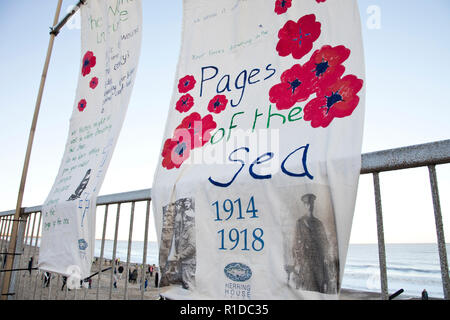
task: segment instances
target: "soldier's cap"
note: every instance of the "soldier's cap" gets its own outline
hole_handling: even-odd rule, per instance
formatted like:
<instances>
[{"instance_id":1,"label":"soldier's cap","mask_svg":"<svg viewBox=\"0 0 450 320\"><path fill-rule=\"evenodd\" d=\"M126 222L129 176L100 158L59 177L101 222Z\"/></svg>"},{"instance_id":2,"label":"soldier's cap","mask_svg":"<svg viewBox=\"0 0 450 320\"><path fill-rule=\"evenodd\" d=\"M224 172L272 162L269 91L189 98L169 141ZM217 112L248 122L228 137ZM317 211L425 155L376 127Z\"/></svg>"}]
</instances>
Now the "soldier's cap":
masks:
<instances>
[{"instance_id":1,"label":"soldier's cap","mask_svg":"<svg viewBox=\"0 0 450 320\"><path fill-rule=\"evenodd\" d=\"M306 203L310 203L315 200L316 200L316 196L313 194L306 194L301 197L301 200Z\"/></svg>"}]
</instances>

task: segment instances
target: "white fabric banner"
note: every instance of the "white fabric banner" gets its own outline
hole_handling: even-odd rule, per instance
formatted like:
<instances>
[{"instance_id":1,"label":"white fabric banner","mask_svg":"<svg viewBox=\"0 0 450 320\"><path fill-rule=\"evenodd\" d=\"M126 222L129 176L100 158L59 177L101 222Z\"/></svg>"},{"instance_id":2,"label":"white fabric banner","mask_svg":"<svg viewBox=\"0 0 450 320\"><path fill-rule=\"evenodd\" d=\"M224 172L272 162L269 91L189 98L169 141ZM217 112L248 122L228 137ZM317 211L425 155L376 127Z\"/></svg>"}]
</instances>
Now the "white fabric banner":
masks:
<instances>
[{"instance_id":1,"label":"white fabric banner","mask_svg":"<svg viewBox=\"0 0 450 320\"><path fill-rule=\"evenodd\" d=\"M42 210L43 224L38 266L42 270L59 273L67 276L78 275L83 278L89 275L94 252L95 236L95 226L96 198L104 178L126 114L136 74L140 54L142 27L142 9L140 0L127 1L105 0L89 0L81 9L81 65L77 91L65 150L61 165L51 191L46 200Z\"/></svg>"},{"instance_id":2,"label":"white fabric banner","mask_svg":"<svg viewBox=\"0 0 450 320\"><path fill-rule=\"evenodd\" d=\"M364 62L359 11L355 0L282 0L184 0L182 43L174 90L167 121L159 164L156 170L152 192L152 198L159 243L160 284L164 296L174 299L337 299L342 279L352 222L361 162L361 152L364 116Z\"/></svg>"}]
</instances>

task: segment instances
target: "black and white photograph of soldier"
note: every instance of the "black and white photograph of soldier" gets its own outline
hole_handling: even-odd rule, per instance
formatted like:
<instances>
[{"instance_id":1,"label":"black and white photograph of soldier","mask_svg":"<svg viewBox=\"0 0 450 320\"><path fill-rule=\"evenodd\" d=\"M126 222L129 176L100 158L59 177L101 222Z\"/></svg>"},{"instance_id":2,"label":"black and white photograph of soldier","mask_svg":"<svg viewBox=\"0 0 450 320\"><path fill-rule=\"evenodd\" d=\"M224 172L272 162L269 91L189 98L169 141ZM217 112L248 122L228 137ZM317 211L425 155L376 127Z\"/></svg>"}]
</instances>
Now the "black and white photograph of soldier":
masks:
<instances>
[{"instance_id":1,"label":"black and white photograph of soldier","mask_svg":"<svg viewBox=\"0 0 450 320\"><path fill-rule=\"evenodd\" d=\"M160 287L175 284L181 284L184 289L188 289L193 286L195 278L196 262L195 231L195 205L193 199L189 198L181 198L163 208L163 222L160 251L159 255L161 271L161 276Z\"/></svg>"},{"instance_id":2,"label":"black and white photograph of soldier","mask_svg":"<svg viewBox=\"0 0 450 320\"><path fill-rule=\"evenodd\" d=\"M293 230L293 234L290 239L291 245L286 251L289 256L289 262L285 266L285 270L287 274L287 285L296 289L323 293L328 294L336 294L338 289L339 275L339 259L336 235L336 228L334 218L334 213L331 206L324 206L328 212L318 212L316 204L322 200L316 194L310 193L305 193L300 197L299 206L300 216L295 221L295 226Z\"/></svg>"}]
</instances>

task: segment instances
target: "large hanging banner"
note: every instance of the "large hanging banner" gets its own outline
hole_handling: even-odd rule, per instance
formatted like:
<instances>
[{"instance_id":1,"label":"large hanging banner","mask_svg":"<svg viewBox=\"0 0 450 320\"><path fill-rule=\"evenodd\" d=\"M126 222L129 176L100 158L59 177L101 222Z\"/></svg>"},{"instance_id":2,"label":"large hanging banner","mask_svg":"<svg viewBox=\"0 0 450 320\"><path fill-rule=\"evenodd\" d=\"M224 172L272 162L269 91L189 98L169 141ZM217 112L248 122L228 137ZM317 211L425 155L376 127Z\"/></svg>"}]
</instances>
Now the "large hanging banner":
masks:
<instances>
[{"instance_id":1,"label":"large hanging banner","mask_svg":"<svg viewBox=\"0 0 450 320\"><path fill-rule=\"evenodd\" d=\"M306 299L337 298L341 284L350 234L360 169L364 113L364 64L359 10L355 0L216 0L184 0L183 35L175 85L152 191L152 197L159 242L160 285L162 296L173 299Z\"/></svg>"},{"instance_id":2,"label":"large hanging banner","mask_svg":"<svg viewBox=\"0 0 450 320\"><path fill-rule=\"evenodd\" d=\"M39 268L46 271L55 272L65 275L78 275L83 278L89 275L94 251L96 198L104 178L126 114L136 74L140 53L142 29L142 9L140 0L127 1L107 0L89 0L81 8L81 65L77 91L65 151L57 177L42 209L43 219L42 236L39 255Z\"/></svg>"}]
</instances>

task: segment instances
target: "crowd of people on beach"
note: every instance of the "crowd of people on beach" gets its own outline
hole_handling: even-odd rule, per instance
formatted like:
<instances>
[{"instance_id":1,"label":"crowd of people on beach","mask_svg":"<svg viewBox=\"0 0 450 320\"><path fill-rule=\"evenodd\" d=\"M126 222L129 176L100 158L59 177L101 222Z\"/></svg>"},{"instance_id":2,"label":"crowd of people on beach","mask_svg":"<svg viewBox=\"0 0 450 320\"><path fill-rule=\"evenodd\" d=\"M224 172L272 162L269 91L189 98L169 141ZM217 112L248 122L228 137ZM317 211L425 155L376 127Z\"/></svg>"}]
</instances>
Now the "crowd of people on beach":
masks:
<instances>
[{"instance_id":1,"label":"crowd of people on beach","mask_svg":"<svg viewBox=\"0 0 450 320\"><path fill-rule=\"evenodd\" d=\"M141 278L140 285L140 291L142 288L143 284L145 292L149 286L150 280L154 277L154 287L157 288L159 284L159 275L158 268L154 264L150 265L146 265L145 271L145 275ZM117 290L117 283L122 280L123 274L124 276L125 270L124 265L120 261L120 259L116 259L114 263L114 269L113 278L114 280L113 285ZM131 266L128 270L128 282L136 284L138 282L139 274L138 269L140 268L137 266Z\"/></svg>"},{"instance_id":2,"label":"crowd of people on beach","mask_svg":"<svg viewBox=\"0 0 450 320\"><path fill-rule=\"evenodd\" d=\"M150 287L150 281L154 279L154 288L159 287L159 268L154 264L146 265L144 269L146 273L139 279L139 269L144 267L142 265L130 264L128 266L128 272L127 281L131 284L137 284L139 280L140 291L144 285L144 292ZM105 272L113 267L113 288L118 290L118 283L121 281L125 274L126 263L122 263L118 257L113 263L109 260L104 261L104 265L112 265L101 272ZM43 272L42 277L42 288L49 287L51 281L55 276L48 272ZM85 279L80 280L80 287L83 286L91 290L92 286L92 280L99 272L97 271L91 276ZM62 283L61 292L65 289L68 279L66 276L62 276ZM99 259L95 258L92 265L96 265L99 263ZM30 266L34 263L31 257L29 264ZM70 287L66 289L70 291Z\"/></svg>"}]
</instances>

